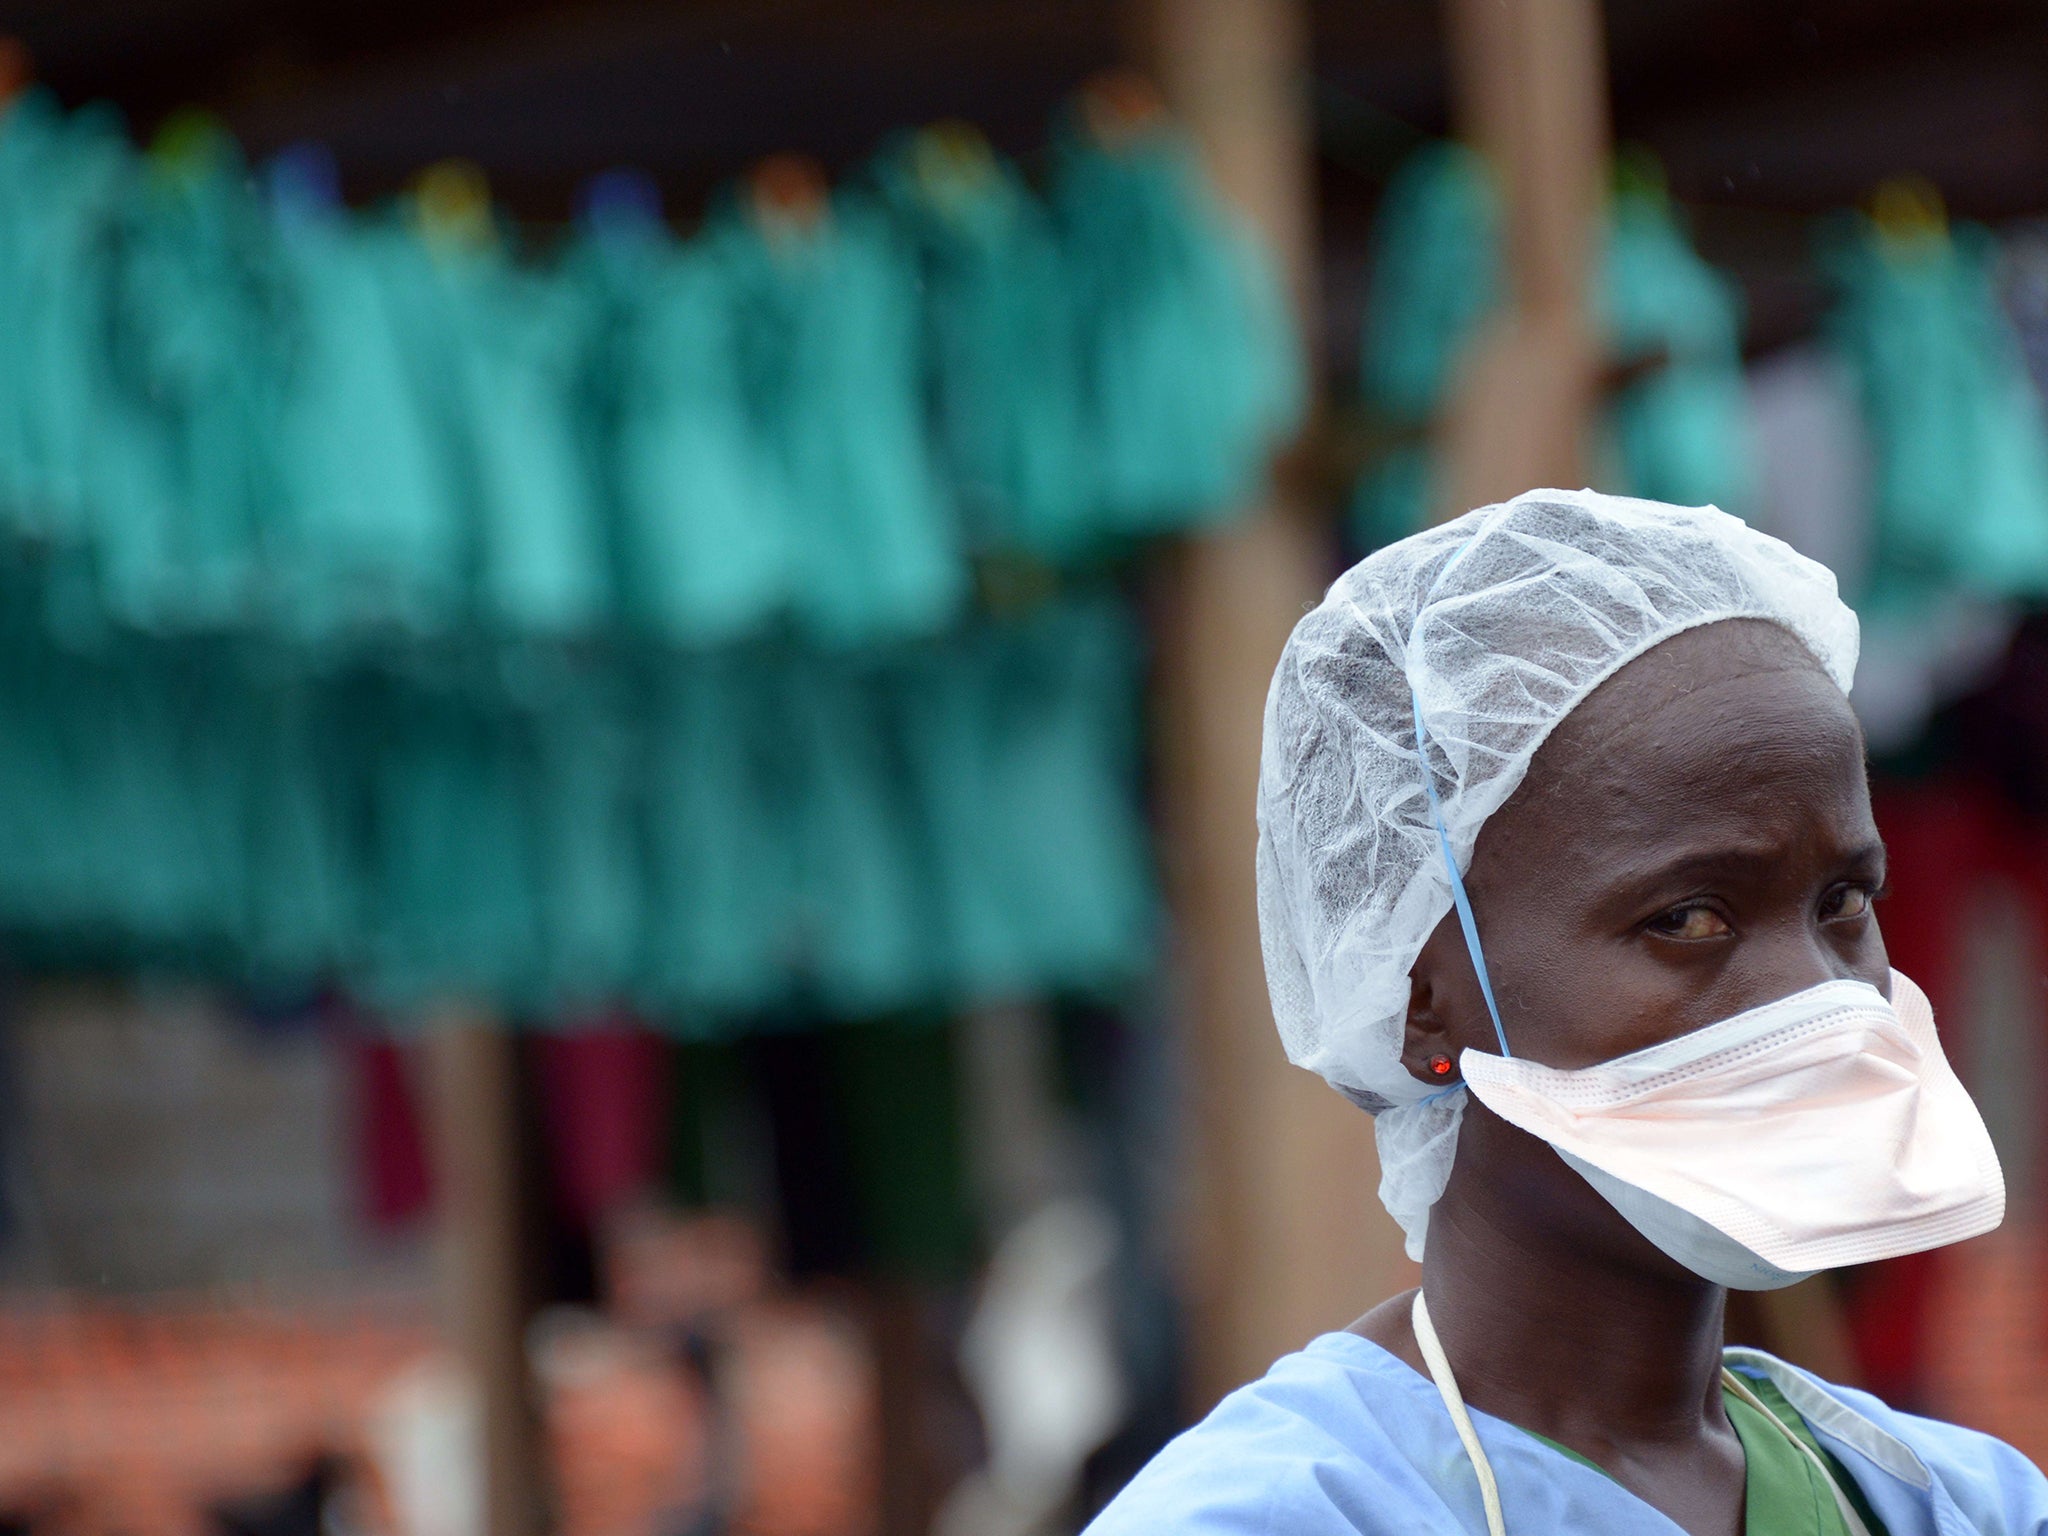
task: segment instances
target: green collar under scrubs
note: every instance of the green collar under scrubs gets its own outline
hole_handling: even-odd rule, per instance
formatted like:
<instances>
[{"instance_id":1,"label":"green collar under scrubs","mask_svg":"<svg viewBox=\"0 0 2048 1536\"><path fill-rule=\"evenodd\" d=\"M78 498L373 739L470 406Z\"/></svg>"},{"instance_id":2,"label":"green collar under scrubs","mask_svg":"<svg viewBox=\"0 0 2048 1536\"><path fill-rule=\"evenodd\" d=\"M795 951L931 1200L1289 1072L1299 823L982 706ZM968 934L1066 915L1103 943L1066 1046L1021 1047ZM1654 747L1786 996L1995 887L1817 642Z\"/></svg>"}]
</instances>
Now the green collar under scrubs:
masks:
<instances>
[{"instance_id":1,"label":"green collar under scrubs","mask_svg":"<svg viewBox=\"0 0 2048 1536\"><path fill-rule=\"evenodd\" d=\"M1847 1536L1847 1528L1821 1472L1752 1406L1724 1388L1724 1406L1743 1447L1747 1463L1744 1536ZM1754 1394L1824 1462L1873 1536L1886 1536L1885 1530L1869 1508L1859 1488L1838 1461L1817 1441L1807 1424L1774 1383L1763 1377L1744 1377ZM1545 1436L1527 1432L1572 1459L1604 1473L1596 1462Z\"/></svg>"}]
</instances>

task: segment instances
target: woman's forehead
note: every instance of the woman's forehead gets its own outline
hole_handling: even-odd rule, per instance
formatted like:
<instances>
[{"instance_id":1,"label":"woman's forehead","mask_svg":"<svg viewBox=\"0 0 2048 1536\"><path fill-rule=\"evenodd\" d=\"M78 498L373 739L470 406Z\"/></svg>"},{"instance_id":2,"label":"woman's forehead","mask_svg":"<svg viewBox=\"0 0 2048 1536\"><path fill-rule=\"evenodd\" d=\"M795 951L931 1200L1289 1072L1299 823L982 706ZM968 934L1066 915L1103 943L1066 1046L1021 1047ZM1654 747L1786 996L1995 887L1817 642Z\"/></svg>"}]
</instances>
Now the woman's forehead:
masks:
<instances>
[{"instance_id":1,"label":"woman's forehead","mask_svg":"<svg viewBox=\"0 0 2048 1536\"><path fill-rule=\"evenodd\" d=\"M1619 670L1564 720L1537 754L1520 789L1494 820L1516 828L1518 843L1541 831L1544 841L1625 843L1632 839L1667 839L1676 831L1724 821L1749 829L1819 817L1843 825L1844 835L1861 835L1869 813L1861 731L1845 697L1790 633L1762 621L1737 621L1688 630Z\"/></svg>"},{"instance_id":2,"label":"woman's forehead","mask_svg":"<svg viewBox=\"0 0 2048 1536\"><path fill-rule=\"evenodd\" d=\"M1611 756L1630 749L1653 756L1668 739L1702 729L1737 732L1776 715L1792 700L1797 714L1830 739L1859 731L1847 701L1801 642L1786 629L1763 620L1730 620L1688 630L1661 643L1616 671L1560 722L1530 765L1532 778L1554 768L1568 775L1584 772L1586 756Z\"/></svg>"}]
</instances>

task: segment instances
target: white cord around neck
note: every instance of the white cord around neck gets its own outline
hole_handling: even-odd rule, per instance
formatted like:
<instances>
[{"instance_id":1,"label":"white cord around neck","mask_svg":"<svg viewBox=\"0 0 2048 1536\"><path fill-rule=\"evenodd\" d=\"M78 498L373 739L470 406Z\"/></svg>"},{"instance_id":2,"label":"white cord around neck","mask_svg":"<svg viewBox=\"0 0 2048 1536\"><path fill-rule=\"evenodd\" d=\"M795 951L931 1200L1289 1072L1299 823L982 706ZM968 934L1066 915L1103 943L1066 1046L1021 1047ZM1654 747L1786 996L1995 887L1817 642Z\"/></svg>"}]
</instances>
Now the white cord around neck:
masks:
<instances>
[{"instance_id":1,"label":"white cord around neck","mask_svg":"<svg viewBox=\"0 0 2048 1536\"><path fill-rule=\"evenodd\" d=\"M1418 1288L1411 1311L1412 1327L1423 1357L1476 1473L1490 1536L1507 1536L1496 1481L1490 1462L1480 1443L1447 1358L1433 1326L1422 1291Z\"/></svg>"}]
</instances>

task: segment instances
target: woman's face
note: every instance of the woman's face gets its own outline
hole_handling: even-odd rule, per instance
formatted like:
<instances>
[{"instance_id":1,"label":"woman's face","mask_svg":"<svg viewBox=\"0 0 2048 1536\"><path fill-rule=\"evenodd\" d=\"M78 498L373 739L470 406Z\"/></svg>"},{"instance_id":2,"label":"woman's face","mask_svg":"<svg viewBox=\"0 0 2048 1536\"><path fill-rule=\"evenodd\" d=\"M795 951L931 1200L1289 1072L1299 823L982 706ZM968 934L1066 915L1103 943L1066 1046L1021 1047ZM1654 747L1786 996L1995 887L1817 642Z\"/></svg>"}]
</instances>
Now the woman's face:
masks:
<instances>
[{"instance_id":1,"label":"woman's face","mask_svg":"<svg viewBox=\"0 0 2048 1536\"><path fill-rule=\"evenodd\" d=\"M1679 634L1622 669L1561 723L1536 756L1523 785L1480 833L1467 882L1503 1025L1514 1054L1556 1068L1579 1068L1635 1051L1833 978L1861 978L1889 991L1889 969L1872 902L1885 881L1885 857L1870 810L1860 727L1842 694L1787 631L1760 621L1727 621ZM1433 1040L1419 1040L1411 1007L1409 1070L1429 1082L1420 1065L1436 1049L1499 1049L1455 918L1446 918L1425 947L1412 976Z\"/></svg>"}]
</instances>

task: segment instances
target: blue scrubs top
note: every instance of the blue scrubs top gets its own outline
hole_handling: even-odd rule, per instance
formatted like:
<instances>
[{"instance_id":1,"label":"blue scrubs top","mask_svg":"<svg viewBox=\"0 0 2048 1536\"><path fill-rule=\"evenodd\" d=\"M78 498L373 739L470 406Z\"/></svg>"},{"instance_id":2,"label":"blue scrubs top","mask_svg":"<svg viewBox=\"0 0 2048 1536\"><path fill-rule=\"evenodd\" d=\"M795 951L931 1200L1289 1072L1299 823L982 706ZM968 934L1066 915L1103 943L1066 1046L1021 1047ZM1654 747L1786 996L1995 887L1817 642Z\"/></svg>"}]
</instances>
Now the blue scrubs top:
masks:
<instances>
[{"instance_id":1,"label":"blue scrubs top","mask_svg":"<svg viewBox=\"0 0 2048 1536\"><path fill-rule=\"evenodd\" d=\"M1423 1536L1427 1533L1483 1533L1487 1529L1475 1474L1433 1383L1376 1344L1350 1333L1333 1333L1278 1361L1263 1378L1231 1394L1202 1422L1170 1443L1089 1527L1086 1536ZM1828 1384L1758 1351L1730 1350L1726 1361L1736 1372L1773 1381L1832 1456L1848 1471L1891 1536L2013 1536L2048 1532L2048 1479L2020 1453L1987 1435L1891 1410L1869 1394ZM1678 1536L1680 1527L1603 1474L1503 1420L1474 1409L1472 1422L1495 1471L1508 1531L1579 1536Z\"/></svg>"}]
</instances>

